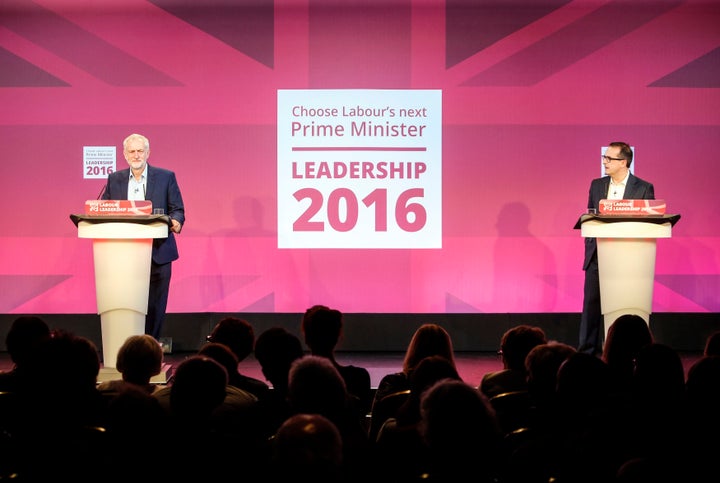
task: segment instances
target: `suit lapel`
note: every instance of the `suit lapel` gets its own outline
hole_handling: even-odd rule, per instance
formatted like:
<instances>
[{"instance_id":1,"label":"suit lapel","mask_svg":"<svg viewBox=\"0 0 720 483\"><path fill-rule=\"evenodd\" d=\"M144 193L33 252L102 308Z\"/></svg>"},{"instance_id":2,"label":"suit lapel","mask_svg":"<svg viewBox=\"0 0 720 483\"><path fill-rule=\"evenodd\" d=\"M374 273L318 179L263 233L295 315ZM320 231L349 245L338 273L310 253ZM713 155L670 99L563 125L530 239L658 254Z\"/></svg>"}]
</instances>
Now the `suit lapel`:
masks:
<instances>
[{"instance_id":1,"label":"suit lapel","mask_svg":"<svg viewBox=\"0 0 720 483\"><path fill-rule=\"evenodd\" d=\"M607 176L603 178L602 188L602 192L600 198L600 199L604 199L608 198L609 193L610 179L610 178L611 177Z\"/></svg>"},{"instance_id":2,"label":"suit lapel","mask_svg":"<svg viewBox=\"0 0 720 483\"><path fill-rule=\"evenodd\" d=\"M630 174L627 183L623 198L628 199L636 199L637 183L637 178Z\"/></svg>"},{"instance_id":3,"label":"suit lapel","mask_svg":"<svg viewBox=\"0 0 720 483\"><path fill-rule=\"evenodd\" d=\"M152 193L154 184L153 183L154 172L153 171L149 164L147 166L147 175L146 188L145 199L150 201Z\"/></svg>"}]
</instances>

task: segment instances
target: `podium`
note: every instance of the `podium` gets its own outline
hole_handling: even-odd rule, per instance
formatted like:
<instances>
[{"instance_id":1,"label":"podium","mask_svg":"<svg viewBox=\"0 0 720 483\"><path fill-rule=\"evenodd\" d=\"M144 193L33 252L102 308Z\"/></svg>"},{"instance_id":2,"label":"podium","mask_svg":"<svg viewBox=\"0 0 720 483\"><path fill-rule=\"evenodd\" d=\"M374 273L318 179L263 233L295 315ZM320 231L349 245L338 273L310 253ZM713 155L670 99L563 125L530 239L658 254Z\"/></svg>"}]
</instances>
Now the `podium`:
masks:
<instances>
[{"instance_id":1,"label":"podium","mask_svg":"<svg viewBox=\"0 0 720 483\"><path fill-rule=\"evenodd\" d=\"M166 238L171 221L167 215L69 215L78 229L78 238L89 238L93 240L93 249L97 307L101 320L103 363L103 372L111 372L111 378L118 374L116 368L116 358L118 350L128 336L145 334L145 317L147 312L153 238Z\"/></svg>"},{"instance_id":2,"label":"podium","mask_svg":"<svg viewBox=\"0 0 720 483\"><path fill-rule=\"evenodd\" d=\"M640 315L648 324L652 306L656 253L656 242L658 238L670 238L673 226L680 219L680 215L650 215L632 216L583 214L575 225L575 229L580 228L582 236L596 238L601 301L601 309L604 319L605 337L610 326L620 315L629 314Z\"/></svg>"}]
</instances>

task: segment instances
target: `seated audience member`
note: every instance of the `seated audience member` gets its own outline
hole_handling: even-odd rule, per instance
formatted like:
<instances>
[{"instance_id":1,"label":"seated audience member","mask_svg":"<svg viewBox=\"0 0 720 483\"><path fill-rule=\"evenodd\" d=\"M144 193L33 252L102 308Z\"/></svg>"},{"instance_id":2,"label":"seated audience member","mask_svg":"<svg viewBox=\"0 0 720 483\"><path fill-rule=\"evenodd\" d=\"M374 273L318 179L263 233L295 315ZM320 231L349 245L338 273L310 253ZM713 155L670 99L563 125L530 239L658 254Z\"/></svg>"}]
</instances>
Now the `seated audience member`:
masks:
<instances>
[{"instance_id":1,"label":"seated audience member","mask_svg":"<svg viewBox=\"0 0 720 483\"><path fill-rule=\"evenodd\" d=\"M685 453L687 462L686 467L687 472L685 481L711 481L708 477L717 473L717 459L720 452L720 441L717 437L720 432L720 370L720 356L703 356L692 364L688 371L686 381L687 415L687 426L688 436L683 441L686 445Z\"/></svg>"},{"instance_id":2,"label":"seated audience member","mask_svg":"<svg viewBox=\"0 0 720 483\"><path fill-rule=\"evenodd\" d=\"M366 482L369 475L370 446L362 419L353 403L355 398L347 392L344 380L335 366L327 357L307 355L293 362L289 375L288 400L293 414L320 414L333 422L341 434L343 445L343 477L348 481Z\"/></svg>"},{"instance_id":3,"label":"seated audience member","mask_svg":"<svg viewBox=\"0 0 720 483\"><path fill-rule=\"evenodd\" d=\"M271 384L272 388L267 397L260 401L269 423L269 434L274 434L281 424L292 414L287 398L289 373L292 363L305 355L299 338L282 327L272 327L267 329L258 336L255 346L255 356L267 381Z\"/></svg>"},{"instance_id":4,"label":"seated audience member","mask_svg":"<svg viewBox=\"0 0 720 483\"><path fill-rule=\"evenodd\" d=\"M527 354L525 362L528 389L536 410L548 413L546 419L543 414L542 419L549 421L553 419L552 412L556 402L555 396L558 370L564 361L577 351L575 347L568 344L555 341L550 342L536 346Z\"/></svg>"},{"instance_id":5,"label":"seated audience member","mask_svg":"<svg viewBox=\"0 0 720 483\"><path fill-rule=\"evenodd\" d=\"M243 361L254 351L255 337L253 326L247 320L229 316L221 319L215 326L210 334L207 338L207 342L220 343L229 347L237 359L238 363ZM266 383L258 379L243 374L237 369L229 374L230 384L253 394L261 399L266 396L269 388Z\"/></svg>"},{"instance_id":6,"label":"seated audience member","mask_svg":"<svg viewBox=\"0 0 720 483\"><path fill-rule=\"evenodd\" d=\"M389 481L417 481L426 470L427 450L419 430L421 418L420 401L424 391L440 380L448 379L460 381L461 379L454 365L442 356L435 355L424 358L416 366L410 375L410 391L408 396L392 417L386 419L380 428L374 446L374 451L376 462L383 470Z\"/></svg>"},{"instance_id":7,"label":"seated audience member","mask_svg":"<svg viewBox=\"0 0 720 483\"><path fill-rule=\"evenodd\" d=\"M116 367L121 374L121 379L105 381L98 384L98 390L103 393L118 393L130 386L139 388L150 394L156 391L160 387L150 382L152 378L161 373L164 356L162 348L155 338L147 334L128 336L117 352Z\"/></svg>"},{"instance_id":8,"label":"seated audience member","mask_svg":"<svg viewBox=\"0 0 720 483\"><path fill-rule=\"evenodd\" d=\"M428 450L428 481L439 482L451 482L468 481L492 483L502 477L506 459L503 445L502 432L494 412L487 398L476 388L462 381L445 379L436 383L424 392L421 401L421 418L420 430Z\"/></svg>"},{"instance_id":9,"label":"seated audience member","mask_svg":"<svg viewBox=\"0 0 720 483\"><path fill-rule=\"evenodd\" d=\"M376 390L373 400L369 431L370 442L375 441L381 426L388 417L393 417L397 408L409 394L409 378L413 370L421 360L429 356L441 356L455 366L455 360L453 346L450 334L440 325L432 323L425 323L415 330L406 349L401 371L385 374L381 379Z\"/></svg>"},{"instance_id":10,"label":"seated audience member","mask_svg":"<svg viewBox=\"0 0 720 483\"><path fill-rule=\"evenodd\" d=\"M341 435L334 423L320 414L297 414L288 418L279 428L273 440L273 452L269 470L270 476L269 481L310 481L318 483L341 483L345 481L343 477L343 448Z\"/></svg>"},{"instance_id":11,"label":"seated audience member","mask_svg":"<svg viewBox=\"0 0 720 483\"><path fill-rule=\"evenodd\" d=\"M417 328L411 338L405 352L401 371L386 374L381 379L375 393L373 405L387 395L409 390L409 375L418 363L426 357L436 355L444 357L455 367L455 356L451 336L442 326L432 323L426 323Z\"/></svg>"},{"instance_id":12,"label":"seated audience member","mask_svg":"<svg viewBox=\"0 0 720 483\"><path fill-rule=\"evenodd\" d=\"M172 385L168 388L170 392L168 401L170 414L175 421L192 430L211 431L211 414L225 401L227 382L227 371L216 361L209 357L197 355L183 360L177 367Z\"/></svg>"},{"instance_id":13,"label":"seated audience member","mask_svg":"<svg viewBox=\"0 0 720 483\"><path fill-rule=\"evenodd\" d=\"M685 464L679 464L679 456L687 442L686 425L687 410L685 398L685 378L683 364L679 354L667 344L651 343L644 346L638 351L632 383L629 419L632 437L631 458L641 458L643 464L631 469L660 470L673 481L681 481Z\"/></svg>"},{"instance_id":14,"label":"seated audience member","mask_svg":"<svg viewBox=\"0 0 720 483\"><path fill-rule=\"evenodd\" d=\"M223 400L212 411L206 422L207 428L215 434L221 433L233 436L242 435L244 439L238 439L238 442L243 441L246 445L253 444L261 439L259 433L266 429L263 425L267 424L261 417L257 398L254 394L227 383L225 387ZM237 359L226 345L215 343L206 343L193 358L206 358L220 365L224 370L226 374L235 368ZM172 396L179 372L176 371L172 384L166 385L153 393L163 408L172 414Z\"/></svg>"},{"instance_id":15,"label":"seated audience member","mask_svg":"<svg viewBox=\"0 0 720 483\"><path fill-rule=\"evenodd\" d=\"M54 330L49 338L39 345L34 357L28 363L28 378L36 383L25 385L18 395L21 402L18 407L15 444L20 454L20 479L24 481L93 481L93 475L108 462L103 448L106 442L102 428L105 422L106 404L96 387L100 366L100 361L97 348L91 340L64 330ZM82 455L82 465L77 462L78 455Z\"/></svg>"},{"instance_id":16,"label":"seated audience member","mask_svg":"<svg viewBox=\"0 0 720 483\"><path fill-rule=\"evenodd\" d=\"M108 443L103 449L108 455L109 461L123 462L123 464L109 464L108 468L97 478L106 481L122 483L138 478L138 465L141 465L143 477L149 480L163 480L166 474L165 464L149 464L139 459L139 455L145 455L154 461L162 454L172 454L171 446L176 442L166 443L163 432L168 428L168 414L160 405L158 400L145 390L129 383L108 402L105 429L106 427ZM158 440L159 435L163 436L162 441ZM167 443L167 449L162 448Z\"/></svg>"},{"instance_id":17,"label":"seated audience member","mask_svg":"<svg viewBox=\"0 0 720 483\"><path fill-rule=\"evenodd\" d=\"M653 342L653 336L646 321L641 316L633 314L625 314L618 317L609 327L602 354L602 360L607 364L616 380L618 391L628 391L631 385L634 369L634 361L640 349L644 346Z\"/></svg>"},{"instance_id":18,"label":"seated audience member","mask_svg":"<svg viewBox=\"0 0 720 483\"><path fill-rule=\"evenodd\" d=\"M482 377L479 389L489 398L502 393L527 390L527 373L525 367L525 359L530 350L536 346L547 342L546 336L542 328L523 324L511 328L504 333L501 339L500 352L503 363L503 370L487 373Z\"/></svg>"},{"instance_id":19,"label":"seated audience member","mask_svg":"<svg viewBox=\"0 0 720 483\"><path fill-rule=\"evenodd\" d=\"M348 392L357 398L358 402L357 409L363 416L369 412L372 400L372 389L369 371L365 368L352 365L342 365L336 360L335 349L343 334L343 317L341 311L321 305L314 305L305 311L302 318L301 329L306 344L310 350L311 354L329 359L337 369L344 381Z\"/></svg>"},{"instance_id":20,"label":"seated audience member","mask_svg":"<svg viewBox=\"0 0 720 483\"><path fill-rule=\"evenodd\" d=\"M234 435L242 435L246 445L254 446L263 442L270 434L268 418L263 412L258 399L255 395L232 384L229 375L226 390L226 396L221 405L213 412L212 423L216 431ZM198 355L211 358L224 367L228 375L237 369L237 358L225 344L208 342L198 351Z\"/></svg>"},{"instance_id":21,"label":"seated audience member","mask_svg":"<svg viewBox=\"0 0 720 483\"><path fill-rule=\"evenodd\" d=\"M550 342L536 346L528 353L525 363L527 374L528 394L532 403L532 417L530 427L506 435L506 445L510 459L505 477L506 483L545 483L552 481L555 469L554 462L555 455L561 446L556 438L557 432L556 423L560 419L556 391L558 370L566 359L577 352L575 346L551 340Z\"/></svg>"},{"instance_id":22,"label":"seated audience member","mask_svg":"<svg viewBox=\"0 0 720 483\"><path fill-rule=\"evenodd\" d=\"M46 428L56 424L62 426L69 424L101 426L103 422L105 403L97 388L97 379L100 367L100 361L97 348L91 340L64 330L53 330L50 337L39 346L34 358L28 364L29 374L37 383L27 387L24 393L28 395L30 405L44 407L48 412L43 411L41 419L35 422Z\"/></svg>"},{"instance_id":23,"label":"seated audience member","mask_svg":"<svg viewBox=\"0 0 720 483\"><path fill-rule=\"evenodd\" d=\"M207 342L199 349L198 354L199 355L210 357L220 363L225 368L228 373L228 384L238 388L242 388L239 384L241 380L239 376L238 367L238 361L237 357L230 349L227 345L213 342Z\"/></svg>"},{"instance_id":24,"label":"seated audience member","mask_svg":"<svg viewBox=\"0 0 720 483\"><path fill-rule=\"evenodd\" d=\"M568 357L559 368L557 376L557 398L558 408L554 425L556 439L553 452L549 455L555 464L554 477L559 481L581 481L589 483L601 483L611 480L627 457L632 440L628 435L630 426L628 406L624 398L618 398L616 381L610 368L602 359L588 353L576 352Z\"/></svg>"},{"instance_id":25,"label":"seated audience member","mask_svg":"<svg viewBox=\"0 0 720 483\"><path fill-rule=\"evenodd\" d=\"M43 319L37 316L19 316L13 322L5 338L6 348L13 364L12 368L6 371L0 371L0 391L14 391L18 389L20 384L24 384L28 362L34 357L38 347L50 338L51 332L49 327Z\"/></svg>"},{"instance_id":26,"label":"seated audience member","mask_svg":"<svg viewBox=\"0 0 720 483\"><path fill-rule=\"evenodd\" d=\"M256 481L257 461L253 452L249 452L244 441L218 427L215 416L227 398L228 383L227 372L223 366L210 357L195 355L183 360L177 367L169 396L169 424L166 432L163 436L176 443L164 455L171 464L165 465L167 480L220 482L227 481L227 475L243 467L244 477L250 481ZM248 398L256 399L247 393ZM152 397L157 397L159 391Z\"/></svg>"}]
</instances>

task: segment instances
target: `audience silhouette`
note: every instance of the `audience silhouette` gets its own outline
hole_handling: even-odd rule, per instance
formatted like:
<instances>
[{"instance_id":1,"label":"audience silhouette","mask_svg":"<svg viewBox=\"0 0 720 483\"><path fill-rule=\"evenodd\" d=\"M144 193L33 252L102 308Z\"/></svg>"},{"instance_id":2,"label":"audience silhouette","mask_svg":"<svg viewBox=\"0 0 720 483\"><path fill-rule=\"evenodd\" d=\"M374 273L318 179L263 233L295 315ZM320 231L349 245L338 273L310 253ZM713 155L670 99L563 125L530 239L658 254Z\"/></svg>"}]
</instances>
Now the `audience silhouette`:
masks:
<instances>
[{"instance_id":1,"label":"audience silhouette","mask_svg":"<svg viewBox=\"0 0 720 483\"><path fill-rule=\"evenodd\" d=\"M383 474L387 476L389 481L417 481L428 471L427 464L429 454L420 432L421 412L421 399L424 392L435 383L444 379L462 381L454 365L441 355L427 356L418 363L410 374L409 381L409 392L407 397L397 409L394 416L386 419L379 429L374 446L374 457L377 465L383 469ZM374 413L373 417L379 416Z\"/></svg>"},{"instance_id":2,"label":"audience silhouette","mask_svg":"<svg viewBox=\"0 0 720 483\"><path fill-rule=\"evenodd\" d=\"M28 365L36 355L38 347L52 336L50 328L42 318L37 316L19 316L13 322L5 338L6 348L10 356L13 366L10 370L0 372L0 391L16 391L27 381L26 374Z\"/></svg>"},{"instance_id":3,"label":"audience silhouette","mask_svg":"<svg viewBox=\"0 0 720 483\"><path fill-rule=\"evenodd\" d=\"M152 481L164 479L166 474L164 462L168 461L167 457L172 457L172 451L168 448L163 448L165 432L168 427L168 414L155 397L142 388L129 384L112 397L108 403L105 426L108 436L108 443L103 449L107 455L107 468L103 469L101 480L124 483L138 478L138 472L141 471L144 478Z\"/></svg>"},{"instance_id":4,"label":"audience silhouette","mask_svg":"<svg viewBox=\"0 0 720 483\"><path fill-rule=\"evenodd\" d=\"M335 349L343 334L343 319L341 311L322 305L314 305L305 311L302 318L301 328L306 344L312 355L324 357L331 361L340 374L344 381L348 392L357 398L357 409L363 417L370 411L373 396L369 371L365 368L352 365L342 365L335 359Z\"/></svg>"},{"instance_id":5,"label":"audience silhouette","mask_svg":"<svg viewBox=\"0 0 720 483\"><path fill-rule=\"evenodd\" d=\"M327 418L319 414L297 414L287 418L279 428L273 441L273 449L269 475L270 482L304 481L311 481L315 483L341 483L346 481L343 476L343 448L341 435L335 424Z\"/></svg>"},{"instance_id":6,"label":"audience silhouette","mask_svg":"<svg viewBox=\"0 0 720 483\"><path fill-rule=\"evenodd\" d=\"M601 357L610 369L618 385L619 390L626 391L630 388L634 370L635 360L640 349L644 346L653 342L653 337L648 324L641 316L633 314L625 314L618 317L609 327Z\"/></svg>"},{"instance_id":7,"label":"audience silhouette","mask_svg":"<svg viewBox=\"0 0 720 483\"><path fill-rule=\"evenodd\" d=\"M686 442L687 407L686 403L684 367L680 355L668 345L653 342L642 347L637 353L632 383L628 429L633 441L630 455L633 465L619 470L626 478L646 472L648 477L658 471L671 481L682 481L683 465L679 465L677 456L683 452Z\"/></svg>"},{"instance_id":8,"label":"audience silhouette","mask_svg":"<svg viewBox=\"0 0 720 483\"><path fill-rule=\"evenodd\" d=\"M215 326L212 331L207 337L208 342L223 344L228 347L235 356L237 360L236 368L228 374L230 384L234 386L249 392L261 399L267 395L268 387L266 383L258 379L244 375L238 369L237 364L245 360L254 350L255 340L254 328L248 321L237 317L228 316L221 319Z\"/></svg>"},{"instance_id":9,"label":"audience silhouette","mask_svg":"<svg viewBox=\"0 0 720 483\"><path fill-rule=\"evenodd\" d=\"M577 352L575 347L565 343L551 341L536 346L528 353L525 363L527 373L528 393L531 403L530 409L525 409L521 419L529 423L527 427L517 429L505 435L505 442L508 453L509 463L504 477L507 482L516 483L546 483L553 480L556 474L555 453L560 444L560 437L555 424L560 420L559 407L556 390L558 370L566 359Z\"/></svg>"},{"instance_id":10,"label":"audience silhouette","mask_svg":"<svg viewBox=\"0 0 720 483\"><path fill-rule=\"evenodd\" d=\"M108 394L117 394L129 386L137 387L151 394L160 387L156 384L151 383L151 378L161 373L164 356L161 346L154 337L148 334L142 334L128 337L118 350L116 361L116 369L121 373L121 379L100 382L97 387L99 391Z\"/></svg>"},{"instance_id":11,"label":"audience silhouette","mask_svg":"<svg viewBox=\"0 0 720 483\"><path fill-rule=\"evenodd\" d=\"M320 414L335 424L342 438L343 450L343 480L363 482L367 481L369 467L368 462L371 455L369 442L363 421L363 416L358 414L355 404L355 397L347 391L344 380L331 360L323 356L305 355L293 363L289 374L288 399L293 414Z\"/></svg>"},{"instance_id":12,"label":"audience silhouette","mask_svg":"<svg viewBox=\"0 0 720 483\"><path fill-rule=\"evenodd\" d=\"M455 358L451 336L442 326L432 323L424 323L414 331L405 352L401 370L383 375L378 384L373 398L369 431L370 440L375 441L380 428L387 418L394 416L395 412L409 395L410 391L410 375L415 367L426 357L437 355L443 357L455 368Z\"/></svg>"},{"instance_id":13,"label":"audience silhouette","mask_svg":"<svg viewBox=\"0 0 720 483\"><path fill-rule=\"evenodd\" d=\"M173 463L165 467L169 471L165 478L187 481L198 481L219 482L227 480L227 475L242 467L244 476L253 481L257 476L255 472L261 470L259 455L266 451L265 447L252 446L258 442L256 433L239 434L236 424L227 425L227 412L249 410L258 399L251 394L228 385L227 370L214 359L201 355L194 355L184 360L177 366L169 395L169 423L166 434L174 440L187 442L176 446L165 456ZM244 395L244 400L240 402L235 398L229 403L229 395ZM162 395L160 390L154 396Z\"/></svg>"},{"instance_id":14,"label":"audience silhouette","mask_svg":"<svg viewBox=\"0 0 720 483\"><path fill-rule=\"evenodd\" d=\"M577 351L575 347L565 343L554 341L536 346L526 356L525 364L527 376L527 387L535 408L539 413L536 422L544 420L552 421L552 413L556 404L557 372L565 360Z\"/></svg>"},{"instance_id":15,"label":"audience silhouette","mask_svg":"<svg viewBox=\"0 0 720 483\"><path fill-rule=\"evenodd\" d=\"M36 382L24 386L17 392L18 400L15 416L14 441L19 454L18 471L22 478L29 481L94 481L106 462L104 450L107 440L104 429L106 410L106 402L96 387L100 364L97 347L91 340L64 330L53 330L50 337L39 345L34 357L28 363L28 380Z\"/></svg>"},{"instance_id":16,"label":"audience silhouette","mask_svg":"<svg viewBox=\"0 0 720 483\"><path fill-rule=\"evenodd\" d=\"M487 373L482 377L479 388L489 399L503 393L518 391L527 391L527 372L525 366L525 359L530 350L536 346L547 342L545 333L541 328L524 324L520 324L509 329L502 335L499 352L503 363L503 370Z\"/></svg>"},{"instance_id":17,"label":"audience silhouette","mask_svg":"<svg viewBox=\"0 0 720 483\"><path fill-rule=\"evenodd\" d=\"M558 369L556 390L558 407L556 424L554 430L559 443L555 447L555 477L561 481L594 483L605 482L614 477L620 466L627 458L628 451L624 446L630 442L625 437L628 423L626 403L617 398L617 385L610 367L599 357L582 352L576 352L568 357Z\"/></svg>"},{"instance_id":18,"label":"audience silhouette","mask_svg":"<svg viewBox=\"0 0 720 483\"><path fill-rule=\"evenodd\" d=\"M421 401L421 417L420 430L428 450L427 475L421 480L426 481L450 483L459 482L495 482L501 477L506 463L501 429L494 411L487 398L476 388L462 381L445 379L436 383L424 392Z\"/></svg>"},{"instance_id":19,"label":"audience silhouette","mask_svg":"<svg viewBox=\"0 0 720 483\"><path fill-rule=\"evenodd\" d=\"M274 434L280 426L292 413L287 396L288 392L288 386L289 374L292 363L305 355L299 338L284 328L280 327L272 327L267 329L258 336L255 346L255 356L260 366L262 373L272 387L267 396L260 401L268 426L269 435Z\"/></svg>"},{"instance_id":20,"label":"audience silhouette","mask_svg":"<svg viewBox=\"0 0 720 483\"><path fill-rule=\"evenodd\" d=\"M687 463L684 468L687 474L687 481L702 482L717 481L717 458L720 453L720 441L717 436L720 432L720 371L720 356L709 355L701 358L692 364L688 371L686 381L686 394L688 407L687 414L687 422L688 436L685 441L686 447Z\"/></svg>"},{"instance_id":21,"label":"audience silhouette","mask_svg":"<svg viewBox=\"0 0 720 483\"><path fill-rule=\"evenodd\" d=\"M483 376L476 385L462 380L457 369L450 334L437 324L423 324L414 332L404 356L402 371L382 375L380 386L389 394L374 401L371 416L377 433L367 430L366 415L358 411L358 395L352 394L328 346L316 353L304 354L301 339L280 326L265 330L252 345L266 381L264 399L231 383L239 361L228 344L212 341L178 363L170 382L150 384L163 362L162 349L151 336L130 336L117 353L122 379L98 383L100 364L97 346L90 340L67 331L49 329L40 317L17 317L5 339L13 365L0 378L0 478L21 481L125 481L139 477L217 482L237 473L246 481L285 481L292 478L331 483L365 483L372 478L403 483L471 481L501 483L604 483L652 481L714 481L720 426L720 355L715 355L716 333L709 334L702 354L685 373L683 357L669 345L655 342L646 322L638 316L620 316L610 328L601 358L577 351L572 345L546 339L544 332L520 325L506 330L501 341L505 370L518 368L513 336L525 337L523 376ZM494 383L488 392L525 393L530 404L518 425L507 426L509 406L494 405L481 382ZM314 344L316 331L338 334L337 314L321 305L319 318L310 315L302 331ZM140 458L151 458L156 464L140 464ZM331 323L313 325L327 316ZM402 396L383 407L398 392Z\"/></svg>"}]
</instances>

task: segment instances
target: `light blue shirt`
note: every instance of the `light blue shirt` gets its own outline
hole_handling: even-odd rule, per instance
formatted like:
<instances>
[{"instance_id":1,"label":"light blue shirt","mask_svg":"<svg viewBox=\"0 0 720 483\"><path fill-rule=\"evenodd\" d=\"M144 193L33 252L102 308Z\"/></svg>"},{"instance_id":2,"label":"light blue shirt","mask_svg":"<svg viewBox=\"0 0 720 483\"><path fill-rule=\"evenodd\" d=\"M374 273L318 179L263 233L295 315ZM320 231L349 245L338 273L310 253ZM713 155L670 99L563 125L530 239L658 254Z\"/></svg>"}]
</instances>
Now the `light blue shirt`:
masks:
<instances>
[{"instance_id":1,"label":"light blue shirt","mask_svg":"<svg viewBox=\"0 0 720 483\"><path fill-rule=\"evenodd\" d=\"M129 176L128 191L127 200L145 200L146 191L147 173L147 164L141 176L141 180L137 181L131 170Z\"/></svg>"}]
</instances>

